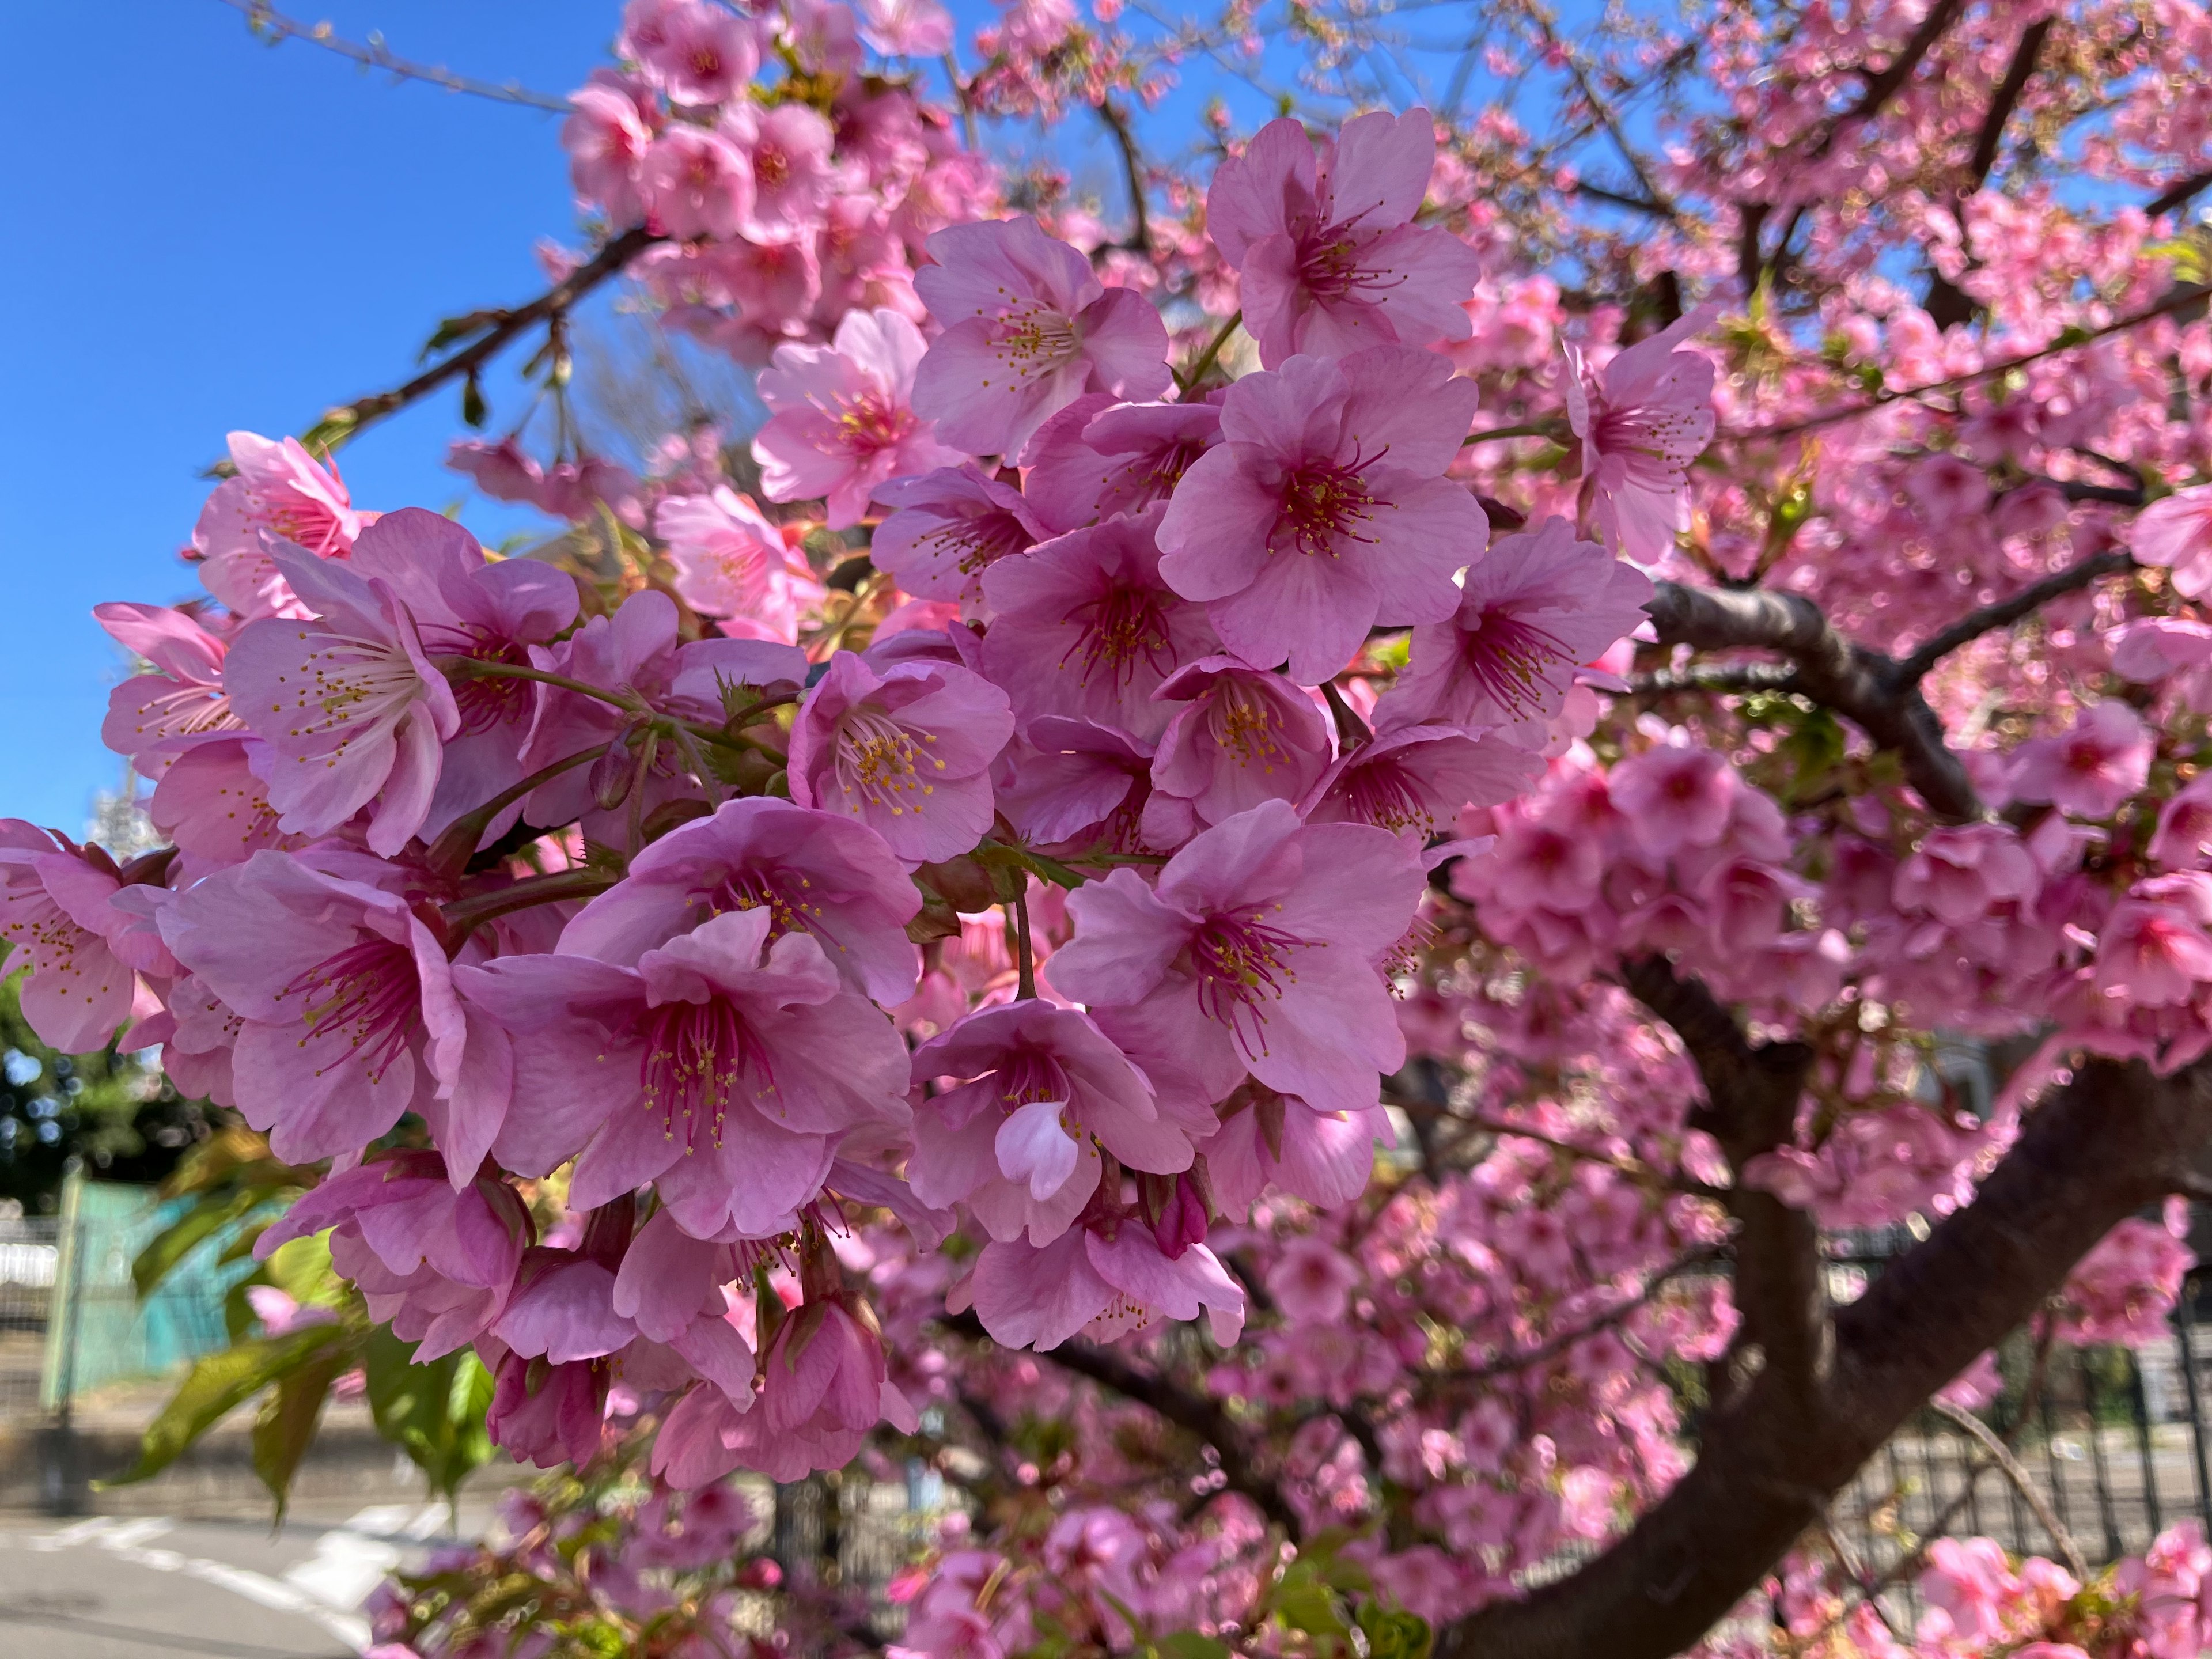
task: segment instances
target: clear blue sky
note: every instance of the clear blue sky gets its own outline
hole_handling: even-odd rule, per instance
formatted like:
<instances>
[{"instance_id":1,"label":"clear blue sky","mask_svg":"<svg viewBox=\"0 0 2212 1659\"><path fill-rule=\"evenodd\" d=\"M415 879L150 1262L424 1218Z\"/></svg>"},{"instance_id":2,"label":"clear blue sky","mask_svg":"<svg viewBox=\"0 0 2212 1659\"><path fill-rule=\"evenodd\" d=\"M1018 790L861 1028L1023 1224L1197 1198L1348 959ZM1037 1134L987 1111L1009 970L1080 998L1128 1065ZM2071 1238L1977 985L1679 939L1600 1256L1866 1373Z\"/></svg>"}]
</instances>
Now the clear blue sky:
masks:
<instances>
[{"instance_id":1,"label":"clear blue sky","mask_svg":"<svg viewBox=\"0 0 2212 1659\"><path fill-rule=\"evenodd\" d=\"M0 218L11 230L0 286L0 564L13 605L0 657L0 813L79 832L94 791L115 787L120 763L98 744L98 725L122 659L88 613L104 599L172 602L194 589L176 556L210 486L199 475L234 427L273 434L300 430L326 406L400 381L439 316L528 298L544 284L532 249L543 236L576 240L556 116L392 81L302 43L262 46L219 0L128 0L91 15L78 6L0 0L0 99L18 135L20 158L0 185ZM294 0L283 9L358 40L380 29L397 53L485 79L564 93L605 58L620 0ZM456 396L445 395L391 420L343 449L341 461L357 505L464 504L463 519L489 540L537 521L529 513L484 502L440 465L447 441L460 432ZM1118 170L1101 135L1079 116L1049 137L1084 185L1118 198ZM1219 78L1194 64L1171 106L1145 121L1168 155L1190 142L1194 105ZM493 423L520 410L492 379ZM954 0L969 23L992 15L990 0ZM1231 89L1243 118L1261 114L1250 94Z\"/></svg>"}]
</instances>

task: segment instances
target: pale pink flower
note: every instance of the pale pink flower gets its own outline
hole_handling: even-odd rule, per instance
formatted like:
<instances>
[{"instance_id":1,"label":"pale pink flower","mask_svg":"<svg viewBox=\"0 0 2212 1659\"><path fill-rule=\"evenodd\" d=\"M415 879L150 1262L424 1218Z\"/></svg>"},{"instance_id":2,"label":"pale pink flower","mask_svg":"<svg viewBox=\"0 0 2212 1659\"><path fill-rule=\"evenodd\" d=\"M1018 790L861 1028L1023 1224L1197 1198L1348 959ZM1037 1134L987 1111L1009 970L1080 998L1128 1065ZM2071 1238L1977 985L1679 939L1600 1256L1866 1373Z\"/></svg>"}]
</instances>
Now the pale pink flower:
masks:
<instances>
[{"instance_id":1,"label":"pale pink flower","mask_svg":"<svg viewBox=\"0 0 2212 1659\"><path fill-rule=\"evenodd\" d=\"M1284 117L1263 127L1244 152L1218 167L1207 196L1207 227L1224 261L1242 272L1243 314L1265 366L1273 369L1297 352L1335 356L1382 344L1419 345L1468 337L1471 323L1463 307L1481 271L1475 252L1444 230L1415 226L1435 161L1435 125L1428 110L1419 107L1395 117L1380 112L1355 117L1317 148L1299 121Z\"/></svg>"},{"instance_id":2,"label":"pale pink flower","mask_svg":"<svg viewBox=\"0 0 2212 1659\"><path fill-rule=\"evenodd\" d=\"M889 481L876 489L875 498L895 508L876 531L869 550L874 565L892 575L904 591L918 597L972 605L981 596L983 574L992 565L1046 538L1051 533L1032 512L1022 495L969 464Z\"/></svg>"},{"instance_id":3,"label":"pale pink flower","mask_svg":"<svg viewBox=\"0 0 2212 1659\"><path fill-rule=\"evenodd\" d=\"M1645 850L1657 856L1667 857L1689 848L1708 848L1719 842L1727 830L1740 779L1723 755L1703 747L1662 745L1623 760L1613 769L1608 781L1612 801Z\"/></svg>"},{"instance_id":4,"label":"pale pink flower","mask_svg":"<svg viewBox=\"0 0 2212 1659\"><path fill-rule=\"evenodd\" d=\"M1565 394L1571 430L1583 441L1583 477L1591 516L1609 549L1641 565L1656 564L1671 550L1675 533L1687 525L1686 470L1710 442L1716 423L1711 401L1716 373L1710 358L1676 346L1711 325L1716 309L1706 306L1685 316L1660 332L1618 353L1599 375L1574 346L1562 346L1566 360Z\"/></svg>"},{"instance_id":5,"label":"pale pink flower","mask_svg":"<svg viewBox=\"0 0 2212 1659\"><path fill-rule=\"evenodd\" d=\"M632 859L622 883L588 902L562 929L558 949L625 967L712 916L732 910L764 909L770 917L770 940L789 932L811 935L849 986L888 1006L914 994L917 952L903 930L921 906L921 896L884 841L863 823L771 798L749 798L729 801L708 817L679 827Z\"/></svg>"},{"instance_id":6,"label":"pale pink flower","mask_svg":"<svg viewBox=\"0 0 2212 1659\"><path fill-rule=\"evenodd\" d=\"M1222 442L1198 459L1176 487L1158 532L1163 575L1183 596L1206 603L1215 629L1231 652L1263 668L1288 661L1292 678L1315 684L1340 672L1376 624L1441 622L1462 600L1452 578L1484 545L1488 526L1468 490L1441 476L1456 456L1479 394L1436 353L1388 345L1339 362L1304 355L1236 382L1222 401Z\"/></svg>"},{"instance_id":7,"label":"pale pink flower","mask_svg":"<svg viewBox=\"0 0 2212 1659\"><path fill-rule=\"evenodd\" d=\"M755 188L749 156L738 143L726 133L688 124L678 124L653 138L640 169L640 186L657 228L682 241L707 237L723 240L736 236L751 215Z\"/></svg>"},{"instance_id":8,"label":"pale pink flower","mask_svg":"<svg viewBox=\"0 0 2212 1659\"><path fill-rule=\"evenodd\" d=\"M126 1018L153 1013L159 1006L136 978L138 972L165 977L177 972L177 963L138 915L117 904L118 895L129 890L111 858L96 846L80 848L55 834L16 819L0 819L0 942L9 946L8 967L27 966L29 972L20 990L22 1014L43 1041L66 1053L82 1053L103 1048Z\"/></svg>"},{"instance_id":9,"label":"pale pink flower","mask_svg":"<svg viewBox=\"0 0 2212 1659\"><path fill-rule=\"evenodd\" d=\"M2128 532L2130 549L2140 563L2169 568L2175 590L2186 598L2197 599L2212 591L2212 485L2199 485L2176 492L2147 507L2136 516Z\"/></svg>"},{"instance_id":10,"label":"pale pink flower","mask_svg":"<svg viewBox=\"0 0 2212 1659\"><path fill-rule=\"evenodd\" d=\"M1126 1168L1169 1175L1191 1167L1193 1131L1212 1127L1210 1113L1181 1122L1159 1110L1146 1079L1085 1015L1040 1000L979 1010L918 1049L912 1060L915 1080L960 1079L918 1107L908 1179L919 1200L941 1208L963 1200L994 1238L1048 1243L1071 1225L1099 1188L1102 1148Z\"/></svg>"},{"instance_id":11,"label":"pale pink flower","mask_svg":"<svg viewBox=\"0 0 2212 1659\"><path fill-rule=\"evenodd\" d=\"M2014 750L2011 781L2014 798L2029 802L2050 803L2062 811L2087 820L2108 817L2145 785L2154 746L2154 736L2133 708L2115 699L2082 706L2071 729L2061 738L2031 739Z\"/></svg>"},{"instance_id":12,"label":"pale pink flower","mask_svg":"<svg viewBox=\"0 0 2212 1659\"><path fill-rule=\"evenodd\" d=\"M2021 1589L2000 1546L1990 1539L1937 1539L1929 1548L1929 1566L1918 1583L1925 1601L1948 1617L1950 1633L1960 1640L1978 1644L1999 1640L2007 1634L2007 1615Z\"/></svg>"},{"instance_id":13,"label":"pale pink flower","mask_svg":"<svg viewBox=\"0 0 2212 1659\"><path fill-rule=\"evenodd\" d=\"M2187 867L2200 865L2212 848L2212 775L2199 775L2179 791L2161 808L2157 830L2147 850L2153 860L2169 867Z\"/></svg>"},{"instance_id":14,"label":"pale pink flower","mask_svg":"<svg viewBox=\"0 0 2212 1659\"><path fill-rule=\"evenodd\" d=\"M708 107L729 101L750 81L760 63L759 43L752 23L707 0L680 0L660 8L642 31L630 33L629 44L645 66L655 74L673 103Z\"/></svg>"},{"instance_id":15,"label":"pale pink flower","mask_svg":"<svg viewBox=\"0 0 2212 1659\"><path fill-rule=\"evenodd\" d=\"M1316 783L1304 805L1308 823L1351 822L1374 824L1395 832L1413 831L1425 840L1448 829L1466 806L1494 806L1524 793L1542 775L1543 763L1526 750L1492 735L1441 726L1415 726L1386 731L1341 756Z\"/></svg>"},{"instance_id":16,"label":"pale pink flower","mask_svg":"<svg viewBox=\"0 0 2212 1659\"><path fill-rule=\"evenodd\" d=\"M307 844L310 838L289 835L279 829L277 814L269 803L264 775L273 771L277 757L267 744L247 732L212 733L181 741L161 773L161 781L146 807L155 827L175 845L183 857L183 871L191 879L213 869L240 862L264 847L288 850Z\"/></svg>"},{"instance_id":17,"label":"pale pink flower","mask_svg":"<svg viewBox=\"0 0 2212 1659\"><path fill-rule=\"evenodd\" d=\"M844 988L812 936L790 932L770 942L771 915L761 908L722 913L623 967L573 954L504 957L453 974L469 1003L523 1038L514 1045L516 1095L531 1110L514 1114L495 1149L503 1164L527 1173L545 1173L579 1153L568 1202L589 1209L653 1181L684 1230L697 1237L769 1236L794 1225L796 1212L821 1191L841 1132L865 1124L904 1122L907 1054L890 1024L864 998Z\"/></svg>"},{"instance_id":18,"label":"pale pink flower","mask_svg":"<svg viewBox=\"0 0 2212 1659\"><path fill-rule=\"evenodd\" d=\"M859 0L860 34L874 49L887 55L926 58L939 57L951 48L955 34L951 14L936 0Z\"/></svg>"},{"instance_id":19,"label":"pale pink flower","mask_svg":"<svg viewBox=\"0 0 2212 1659\"><path fill-rule=\"evenodd\" d=\"M1165 1254L1150 1230L1134 1218L1108 1216L1067 1231L1042 1248L1024 1241L991 1243L981 1252L971 1281L974 1311L994 1340L1006 1346L1047 1351L1079 1334L1101 1341L1146 1328L1160 1320L1188 1321L1206 1312L1216 1342L1232 1344L1242 1328L1246 1309L1245 1293L1205 1244L1194 1244L1173 1257Z\"/></svg>"},{"instance_id":20,"label":"pale pink flower","mask_svg":"<svg viewBox=\"0 0 2212 1659\"><path fill-rule=\"evenodd\" d=\"M774 502L827 498L829 527L843 529L861 520L875 488L890 479L958 465L963 457L939 442L910 407L915 369L927 347L912 321L895 311L852 311L840 322L832 346L781 345L758 381L759 394L773 413L752 442L753 457L762 465L763 493Z\"/></svg>"},{"instance_id":21,"label":"pale pink flower","mask_svg":"<svg viewBox=\"0 0 2212 1659\"><path fill-rule=\"evenodd\" d=\"M1350 1260L1323 1240L1306 1235L1287 1240L1265 1276L1267 1288L1277 1306L1289 1320L1299 1323L1334 1323L1345 1318L1352 1291L1360 1284L1360 1272Z\"/></svg>"},{"instance_id":22,"label":"pale pink flower","mask_svg":"<svg viewBox=\"0 0 2212 1659\"><path fill-rule=\"evenodd\" d=\"M1014 721L1005 692L967 669L936 662L914 661L877 672L854 653L840 651L809 695L792 730L787 769L793 800L853 817L879 833L898 857L911 864L940 860L972 849L989 828L994 814L988 768L1012 734Z\"/></svg>"},{"instance_id":23,"label":"pale pink flower","mask_svg":"<svg viewBox=\"0 0 2212 1659\"><path fill-rule=\"evenodd\" d=\"M1246 1216L1262 1191L1275 1186L1324 1209L1339 1209L1366 1189L1373 1169L1375 1145L1395 1146L1395 1133L1383 1107L1355 1112L1316 1112L1301 1101L1254 1085L1241 1088L1221 1108L1220 1128L1201 1146L1218 1206L1224 1214Z\"/></svg>"},{"instance_id":24,"label":"pale pink flower","mask_svg":"<svg viewBox=\"0 0 2212 1659\"><path fill-rule=\"evenodd\" d=\"M1065 716L1115 727L1144 741L1158 737L1176 709L1153 695L1179 670L1213 652L1218 645L1201 607L1177 595L1160 576L1157 508L1139 517L1118 519L1069 533L987 567L983 591L995 617L981 643L981 670L1006 692L1024 724L1043 716Z\"/></svg>"},{"instance_id":25,"label":"pale pink flower","mask_svg":"<svg viewBox=\"0 0 2212 1659\"><path fill-rule=\"evenodd\" d=\"M1981 823L1935 828L1928 832L1918 848L1897 870L1890 895L1898 908L1909 914L1926 911L1952 927L1962 927L2002 904L2031 901L2042 884L2033 858L2013 829L2002 824Z\"/></svg>"},{"instance_id":26,"label":"pale pink flower","mask_svg":"<svg viewBox=\"0 0 2212 1659\"><path fill-rule=\"evenodd\" d=\"M2094 979L2100 991L2137 1006L2162 1007L2190 1001L2201 984L2212 981L2212 936L2205 928L2212 920L2212 895L2204 875L2189 872L2145 881L2112 908L2099 932Z\"/></svg>"},{"instance_id":27,"label":"pale pink flower","mask_svg":"<svg viewBox=\"0 0 2212 1659\"><path fill-rule=\"evenodd\" d=\"M745 236L758 244L808 240L825 223L827 209L842 183L841 171L833 158L835 131L822 114L804 102L792 101L762 109L749 105L736 106L724 117L723 130L747 150L754 190L750 206L742 228Z\"/></svg>"},{"instance_id":28,"label":"pale pink flower","mask_svg":"<svg viewBox=\"0 0 2212 1659\"><path fill-rule=\"evenodd\" d=\"M248 618L287 611L293 601L263 537L292 544L320 558L343 558L368 519L355 509L334 463L318 463L295 438L272 441L241 430L228 435L229 456L236 472L215 489L201 513L191 539L203 585L236 617Z\"/></svg>"},{"instance_id":29,"label":"pale pink flower","mask_svg":"<svg viewBox=\"0 0 2212 1659\"><path fill-rule=\"evenodd\" d=\"M1422 867L1394 835L1362 824L1303 825L1289 804L1270 800L1199 835L1160 871L1156 888L1127 867L1068 895L1076 937L1051 957L1045 972L1062 994L1111 1014L1099 1022L1127 1049L1124 1030L1142 1034L1132 1050L1141 1066L1155 1053L1171 1056L1192 1073L1203 1105L1223 1097L1248 1073L1272 1088L1297 1095L1320 1111L1360 1111L1377 1103L1380 1075L1403 1064L1404 1045L1376 961L1406 933L1423 884Z\"/></svg>"},{"instance_id":30,"label":"pale pink flower","mask_svg":"<svg viewBox=\"0 0 2212 1659\"><path fill-rule=\"evenodd\" d=\"M1042 423L1024 454L1024 494L1036 514L1054 530L1066 531L1122 514L1138 514L1168 499L1190 466L1220 438L1221 413L1218 402L1117 404L1108 393L1088 393Z\"/></svg>"},{"instance_id":31,"label":"pale pink flower","mask_svg":"<svg viewBox=\"0 0 2212 1659\"><path fill-rule=\"evenodd\" d=\"M653 139L652 129L636 99L611 76L596 74L591 82L570 95L574 112L562 125L562 142L569 156L573 185L580 199L598 204L611 225L627 227L643 219L647 209L641 185L642 161Z\"/></svg>"},{"instance_id":32,"label":"pale pink flower","mask_svg":"<svg viewBox=\"0 0 2212 1659\"><path fill-rule=\"evenodd\" d=\"M1155 696L1174 711L1159 738L1152 769L1153 798L1146 813L1146 835L1158 845L1178 845L1200 827L1218 823L1266 800L1300 801L1310 793L1331 763L1328 726L1310 696L1282 676L1254 670L1232 656L1209 656L1189 664L1163 683Z\"/></svg>"},{"instance_id":33,"label":"pale pink flower","mask_svg":"<svg viewBox=\"0 0 2212 1659\"><path fill-rule=\"evenodd\" d=\"M390 583L290 547L274 552L276 568L312 618L264 617L240 629L225 660L223 679L235 714L276 752L268 794L285 830L311 836L325 835L375 802L367 834L368 847L386 857L395 854L423 826L430 813L442 765L444 744L460 732L461 714L445 677L430 664L410 613Z\"/></svg>"},{"instance_id":34,"label":"pale pink flower","mask_svg":"<svg viewBox=\"0 0 2212 1659\"><path fill-rule=\"evenodd\" d=\"M1462 585L1456 611L1446 619L1414 629L1407 667L1376 704L1376 720L1382 729L1418 722L1516 728L1540 732L1562 709L1578 671L1638 626L1652 589L1649 580L1595 544L1577 539L1571 526L1554 515L1534 531L1505 536L1474 557Z\"/></svg>"},{"instance_id":35,"label":"pale pink flower","mask_svg":"<svg viewBox=\"0 0 2212 1659\"><path fill-rule=\"evenodd\" d=\"M676 571L674 586L688 605L705 615L727 620L725 631L790 642L794 639L800 613L820 599L823 591L799 552L787 542L781 530L763 517L751 499L719 485L708 495L671 495L661 501L653 516L653 532L668 544L668 556Z\"/></svg>"},{"instance_id":36,"label":"pale pink flower","mask_svg":"<svg viewBox=\"0 0 2212 1659\"><path fill-rule=\"evenodd\" d=\"M915 289L945 331L932 345L916 375L914 406L937 422L940 440L972 454L1018 455L1042 421L1093 387L1124 399L1159 397L1170 385L1166 329L1151 303L1132 289L1103 288L1081 252L1046 235L1031 217L1000 221L949 226L927 240L933 264L915 273Z\"/></svg>"},{"instance_id":37,"label":"pale pink flower","mask_svg":"<svg viewBox=\"0 0 2212 1659\"><path fill-rule=\"evenodd\" d=\"M94 615L108 634L152 666L153 672L131 676L112 693L101 736L107 747L132 759L134 769L149 779L159 779L180 739L241 726L222 684L222 672L228 643L184 611L125 603L95 605Z\"/></svg>"}]
</instances>

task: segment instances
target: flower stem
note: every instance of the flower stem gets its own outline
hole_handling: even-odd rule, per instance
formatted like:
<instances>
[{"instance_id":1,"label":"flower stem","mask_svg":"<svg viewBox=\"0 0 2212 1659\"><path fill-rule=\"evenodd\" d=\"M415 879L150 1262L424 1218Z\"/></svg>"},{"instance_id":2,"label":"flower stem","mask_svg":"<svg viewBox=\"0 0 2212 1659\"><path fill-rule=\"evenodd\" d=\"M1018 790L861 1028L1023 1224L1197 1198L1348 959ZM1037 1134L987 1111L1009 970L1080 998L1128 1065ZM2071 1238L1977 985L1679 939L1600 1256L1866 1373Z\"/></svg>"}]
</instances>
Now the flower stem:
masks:
<instances>
[{"instance_id":1,"label":"flower stem","mask_svg":"<svg viewBox=\"0 0 2212 1659\"><path fill-rule=\"evenodd\" d=\"M1032 949L1030 921L1024 893L1018 893L1010 903L1017 933L1018 1000L1035 1000L1037 995Z\"/></svg>"},{"instance_id":2,"label":"flower stem","mask_svg":"<svg viewBox=\"0 0 2212 1659\"><path fill-rule=\"evenodd\" d=\"M1224 321L1192 367L1176 377L1180 387L1187 392L1194 388L1214 366L1230 336L1243 322L1241 308Z\"/></svg>"}]
</instances>

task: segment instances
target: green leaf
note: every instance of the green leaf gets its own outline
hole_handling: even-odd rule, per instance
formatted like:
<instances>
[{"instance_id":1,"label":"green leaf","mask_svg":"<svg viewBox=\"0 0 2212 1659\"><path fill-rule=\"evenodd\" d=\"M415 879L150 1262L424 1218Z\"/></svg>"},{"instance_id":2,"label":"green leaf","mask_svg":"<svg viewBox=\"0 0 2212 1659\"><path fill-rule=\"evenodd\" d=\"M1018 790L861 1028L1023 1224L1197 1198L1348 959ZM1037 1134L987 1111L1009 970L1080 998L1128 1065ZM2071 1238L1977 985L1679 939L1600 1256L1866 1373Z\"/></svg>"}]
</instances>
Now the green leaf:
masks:
<instances>
[{"instance_id":1,"label":"green leaf","mask_svg":"<svg viewBox=\"0 0 2212 1659\"><path fill-rule=\"evenodd\" d=\"M121 1474L99 1484L104 1486L127 1484L148 1478L170 1464L232 1411L271 1383L313 1362L322 1352L350 1342L352 1334L339 1325L319 1325L296 1330L282 1337L254 1339L201 1358L144 1433L137 1458Z\"/></svg>"},{"instance_id":2,"label":"green leaf","mask_svg":"<svg viewBox=\"0 0 2212 1659\"><path fill-rule=\"evenodd\" d=\"M358 1357L350 1345L329 1347L279 1381L263 1404L251 1437L253 1468L276 1501L276 1520L281 1523L288 1506L289 1486L318 1430L321 1413L333 1382Z\"/></svg>"},{"instance_id":3,"label":"green leaf","mask_svg":"<svg viewBox=\"0 0 2212 1659\"><path fill-rule=\"evenodd\" d=\"M137 1294L143 1301L192 1249L262 1201L265 1194L250 1188L205 1195L197 1201L179 1219L156 1235L133 1260L131 1272Z\"/></svg>"},{"instance_id":4,"label":"green leaf","mask_svg":"<svg viewBox=\"0 0 2212 1659\"><path fill-rule=\"evenodd\" d=\"M1229 1659L1232 1650L1223 1642L1197 1632L1186 1630L1174 1632L1159 1639L1152 1650L1164 1659Z\"/></svg>"},{"instance_id":5,"label":"green leaf","mask_svg":"<svg viewBox=\"0 0 2212 1659\"><path fill-rule=\"evenodd\" d=\"M1425 1620L1406 1610L1388 1608L1378 1600L1371 1599L1360 1607L1358 1626L1367 1638L1369 1659L1428 1659L1434 1644L1434 1632Z\"/></svg>"},{"instance_id":6,"label":"green leaf","mask_svg":"<svg viewBox=\"0 0 2212 1659\"><path fill-rule=\"evenodd\" d=\"M459 315L442 319L420 354L417 362L424 362L446 349L487 331L507 320L508 313L497 309L480 309Z\"/></svg>"},{"instance_id":7,"label":"green leaf","mask_svg":"<svg viewBox=\"0 0 2212 1659\"><path fill-rule=\"evenodd\" d=\"M422 1471L433 1491L450 1502L469 1474L489 1458L492 1449L484 1419L492 1398L492 1378L471 1350L464 1350L422 1365L412 1363L414 1346L380 1327L368 1338L366 1358L367 1394L379 1432L401 1448Z\"/></svg>"},{"instance_id":8,"label":"green leaf","mask_svg":"<svg viewBox=\"0 0 2212 1659\"><path fill-rule=\"evenodd\" d=\"M488 420L488 406L477 374L471 370L465 377L462 399L462 417L465 425L473 429L482 429Z\"/></svg>"}]
</instances>

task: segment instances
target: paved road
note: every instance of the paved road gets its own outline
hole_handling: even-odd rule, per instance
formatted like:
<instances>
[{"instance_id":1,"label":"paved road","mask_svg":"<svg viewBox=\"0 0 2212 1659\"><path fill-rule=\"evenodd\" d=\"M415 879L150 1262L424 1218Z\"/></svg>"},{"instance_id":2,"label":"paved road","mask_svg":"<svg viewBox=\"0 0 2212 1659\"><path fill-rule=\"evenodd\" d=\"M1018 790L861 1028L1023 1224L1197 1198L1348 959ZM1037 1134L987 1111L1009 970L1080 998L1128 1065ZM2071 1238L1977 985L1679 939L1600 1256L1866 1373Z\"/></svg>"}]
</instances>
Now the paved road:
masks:
<instances>
[{"instance_id":1,"label":"paved road","mask_svg":"<svg viewBox=\"0 0 2212 1659\"><path fill-rule=\"evenodd\" d=\"M171 1659L177 1656L219 1656L222 1659L339 1659L368 1645L368 1625L357 1608L386 1571L447 1539L447 1512L442 1505L377 1505L325 1521L294 1519L273 1534L264 1520L102 1516L65 1524L34 1516L0 1516L0 1654L37 1654L40 1659Z\"/></svg>"}]
</instances>

